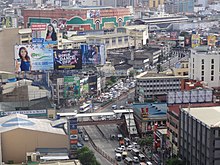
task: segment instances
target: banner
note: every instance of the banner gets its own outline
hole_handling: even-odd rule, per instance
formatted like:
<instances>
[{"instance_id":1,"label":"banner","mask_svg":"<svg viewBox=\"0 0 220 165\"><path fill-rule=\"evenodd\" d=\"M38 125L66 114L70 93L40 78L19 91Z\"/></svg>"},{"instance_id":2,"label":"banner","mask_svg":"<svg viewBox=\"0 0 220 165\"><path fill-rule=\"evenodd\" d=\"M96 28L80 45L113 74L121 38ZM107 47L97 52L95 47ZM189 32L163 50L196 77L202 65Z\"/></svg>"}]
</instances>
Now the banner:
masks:
<instances>
[{"instance_id":1,"label":"banner","mask_svg":"<svg viewBox=\"0 0 220 165\"><path fill-rule=\"evenodd\" d=\"M184 44L186 47L191 46L191 36L190 35L186 35L185 37L184 35Z\"/></svg>"},{"instance_id":2,"label":"banner","mask_svg":"<svg viewBox=\"0 0 220 165\"><path fill-rule=\"evenodd\" d=\"M208 46L215 46L216 38L216 36L208 36L207 38L208 42Z\"/></svg>"},{"instance_id":3,"label":"banner","mask_svg":"<svg viewBox=\"0 0 220 165\"><path fill-rule=\"evenodd\" d=\"M197 34L192 34L191 41L191 47L194 48L200 45L200 36Z\"/></svg>"},{"instance_id":4,"label":"banner","mask_svg":"<svg viewBox=\"0 0 220 165\"><path fill-rule=\"evenodd\" d=\"M64 50L54 50L54 68L58 70L69 69L82 69L82 55L79 49L68 49Z\"/></svg>"},{"instance_id":5,"label":"banner","mask_svg":"<svg viewBox=\"0 0 220 165\"><path fill-rule=\"evenodd\" d=\"M80 79L79 77L69 76L65 76L64 79L64 98L79 98L80 96Z\"/></svg>"},{"instance_id":6,"label":"banner","mask_svg":"<svg viewBox=\"0 0 220 165\"><path fill-rule=\"evenodd\" d=\"M16 45L15 48L15 72L25 71L30 71L49 70L54 70L53 51L54 50L46 48L45 45Z\"/></svg>"},{"instance_id":7,"label":"banner","mask_svg":"<svg viewBox=\"0 0 220 165\"><path fill-rule=\"evenodd\" d=\"M57 29L54 24L31 24L32 34L33 41L36 43L35 41L37 40L38 42L37 38L40 38L40 41L46 42L47 44L56 45L57 43Z\"/></svg>"},{"instance_id":8,"label":"banner","mask_svg":"<svg viewBox=\"0 0 220 165\"><path fill-rule=\"evenodd\" d=\"M82 63L85 64L90 64L94 65L103 64L101 65L105 64L105 47L104 45L96 44L83 44L82 46L81 44L82 59Z\"/></svg>"}]
</instances>

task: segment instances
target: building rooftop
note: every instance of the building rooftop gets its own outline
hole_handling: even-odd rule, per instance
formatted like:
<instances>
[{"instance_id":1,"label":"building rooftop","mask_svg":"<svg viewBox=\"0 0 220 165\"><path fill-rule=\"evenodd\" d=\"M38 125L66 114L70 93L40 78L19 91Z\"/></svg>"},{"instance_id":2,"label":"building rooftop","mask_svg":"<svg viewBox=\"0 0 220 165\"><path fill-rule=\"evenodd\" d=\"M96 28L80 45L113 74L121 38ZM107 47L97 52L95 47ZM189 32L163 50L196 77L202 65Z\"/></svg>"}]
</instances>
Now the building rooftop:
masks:
<instances>
[{"instance_id":1,"label":"building rooftop","mask_svg":"<svg viewBox=\"0 0 220 165\"><path fill-rule=\"evenodd\" d=\"M59 134L65 135L65 134L64 130L60 128L56 128L52 127L49 120L43 119L39 119L29 118L25 115L21 114L14 114L12 115L11 115L0 118L0 133L6 132L9 131L20 128L22 129L26 129L36 131L46 132L50 133Z\"/></svg>"},{"instance_id":2,"label":"building rooftop","mask_svg":"<svg viewBox=\"0 0 220 165\"><path fill-rule=\"evenodd\" d=\"M90 35L86 37L89 38L106 38L117 37L121 37L128 36L128 34L122 33L110 33L112 34L98 35Z\"/></svg>"},{"instance_id":3,"label":"building rooftop","mask_svg":"<svg viewBox=\"0 0 220 165\"><path fill-rule=\"evenodd\" d=\"M166 119L167 108L168 110L167 104L165 103L145 103L141 104L133 104L134 113L136 113L139 117L141 114L141 108L145 108L148 107L149 114L149 118L161 118L165 117Z\"/></svg>"},{"instance_id":4,"label":"building rooftop","mask_svg":"<svg viewBox=\"0 0 220 165\"><path fill-rule=\"evenodd\" d=\"M190 108L183 108L182 110L188 113L192 116L199 120L205 124L210 127L220 127L220 106L217 106L213 107L206 107Z\"/></svg>"},{"instance_id":5,"label":"building rooftop","mask_svg":"<svg viewBox=\"0 0 220 165\"><path fill-rule=\"evenodd\" d=\"M157 73L157 72L152 71L150 72L144 72L146 73L141 76L136 78L142 79L140 78L146 79L146 78L150 79L159 78L157 79L164 78L186 78L189 76L175 76L172 74L170 73L172 72L161 72Z\"/></svg>"}]
</instances>

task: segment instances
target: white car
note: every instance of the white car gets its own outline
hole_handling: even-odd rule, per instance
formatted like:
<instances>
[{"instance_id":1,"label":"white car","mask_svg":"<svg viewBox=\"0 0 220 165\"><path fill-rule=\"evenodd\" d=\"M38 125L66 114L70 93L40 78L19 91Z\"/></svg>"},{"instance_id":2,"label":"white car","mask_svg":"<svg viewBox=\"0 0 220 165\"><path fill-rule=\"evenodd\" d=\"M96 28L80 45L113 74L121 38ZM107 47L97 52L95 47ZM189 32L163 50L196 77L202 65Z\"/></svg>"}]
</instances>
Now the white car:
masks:
<instances>
[{"instance_id":1,"label":"white car","mask_svg":"<svg viewBox=\"0 0 220 165\"><path fill-rule=\"evenodd\" d=\"M132 150L134 146L133 145L129 145L127 148L128 151L131 151Z\"/></svg>"},{"instance_id":2,"label":"white car","mask_svg":"<svg viewBox=\"0 0 220 165\"><path fill-rule=\"evenodd\" d=\"M139 163L140 162L138 157L133 157L133 162L135 163Z\"/></svg>"},{"instance_id":3,"label":"white car","mask_svg":"<svg viewBox=\"0 0 220 165\"><path fill-rule=\"evenodd\" d=\"M115 152L118 153L122 153L123 151L124 150L120 147L116 148L115 147Z\"/></svg>"}]
</instances>

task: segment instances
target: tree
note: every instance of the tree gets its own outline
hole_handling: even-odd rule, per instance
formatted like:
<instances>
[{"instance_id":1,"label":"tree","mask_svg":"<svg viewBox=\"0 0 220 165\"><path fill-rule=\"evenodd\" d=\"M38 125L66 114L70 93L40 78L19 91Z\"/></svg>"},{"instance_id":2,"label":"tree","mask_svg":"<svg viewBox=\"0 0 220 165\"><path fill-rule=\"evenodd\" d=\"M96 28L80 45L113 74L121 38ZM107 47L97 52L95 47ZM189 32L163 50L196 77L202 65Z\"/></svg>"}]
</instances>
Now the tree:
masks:
<instances>
[{"instance_id":1,"label":"tree","mask_svg":"<svg viewBox=\"0 0 220 165\"><path fill-rule=\"evenodd\" d=\"M181 160L176 157L172 158L171 158L166 161L166 164L169 165L184 165L185 163Z\"/></svg>"},{"instance_id":2,"label":"tree","mask_svg":"<svg viewBox=\"0 0 220 165\"><path fill-rule=\"evenodd\" d=\"M83 147L77 151L78 157L78 158L82 164L83 165L100 165L100 164L96 159L93 152L87 147Z\"/></svg>"},{"instance_id":3,"label":"tree","mask_svg":"<svg viewBox=\"0 0 220 165\"><path fill-rule=\"evenodd\" d=\"M152 149L153 145L153 137L148 135L147 137L143 138L138 140L138 144L145 149L147 147L151 149Z\"/></svg>"}]
</instances>

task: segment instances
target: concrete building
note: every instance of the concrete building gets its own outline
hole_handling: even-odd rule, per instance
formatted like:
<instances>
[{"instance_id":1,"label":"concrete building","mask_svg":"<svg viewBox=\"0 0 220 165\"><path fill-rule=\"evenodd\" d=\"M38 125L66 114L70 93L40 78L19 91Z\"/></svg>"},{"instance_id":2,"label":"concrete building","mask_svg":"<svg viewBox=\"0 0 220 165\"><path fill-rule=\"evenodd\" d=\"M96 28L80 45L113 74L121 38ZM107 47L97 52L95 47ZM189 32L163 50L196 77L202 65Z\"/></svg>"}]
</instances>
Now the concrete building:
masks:
<instances>
[{"instance_id":1,"label":"concrete building","mask_svg":"<svg viewBox=\"0 0 220 165\"><path fill-rule=\"evenodd\" d=\"M161 6L164 5L164 0L149 0L148 3L148 7L151 9L152 8L156 9Z\"/></svg>"},{"instance_id":2,"label":"concrete building","mask_svg":"<svg viewBox=\"0 0 220 165\"><path fill-rule=\"evenodd\" d=\"M156 123L157 123L158 127L164 127L166 124L166 118L167 108L167 104L161 103L145 103L141 104L133 104L134 114L135 120L137 124L137 128L140 135L143 136L150 133L153 133L153 128Z\"/></svg>"},{"instance_id":3,"label":"concrete building","mask_svg":"<svg viewBox=\"0 0 220 165\"><path fill-rule=\"evenodd\" d=\"M172 69L173 72L175 76L188 76L189 72L189 61L187 60L183 60L181 61L180 61L177 63L175 65Z\"/></svg>"},{"instance_id":4,"label":"concrete building","mask_svg":"<svg viewBox=\"0 0 220 165\"><path fill-rule=\"evenodd\" d=\"M166 1L165 4L165 12L170 13L193 13L194 9L194 0L168 0L170 1Z\"/></svg>"},{"instance_id":5,"label":"concrete building","mask_svg":"<svg viewBox=\"0 0 220 165\"><path fill-rule=\"evenodd\" d=\"M191 51L190 64L190 78L196 80L198 80L206 82L209 87L216 87L220 86L220 79L219 81L220 73L219 74L220 66L220 59L219 50L208 50L208 48L204 49L199 49L199 48Z\"/></svg>"},{"instance_id":6,"label":"concrete building","mask_svg":"<svg viewBox=\"0 0 220 165\"><path fill-rule=\"evenodd\" d=\"M180 144L179 149L180 158L184 160L187 165L193 164L220 165L220 150L219 152L220 144L220 119L219 121L220 115L220 106L215 107L187 108L182 108L180 112L180 136L179 140Z\"/></svg>"},{"instance_id":7,"label":"concrete building","mask_svg":"<svg viewBox=\"0 0 220 165\"><path fill-rule=\"evenodd\" d=\"M161 73L151 72L146 72L142 74L141 74L135 78L137 78L137 81L135 89L135 100L144 100L151 99L156 100L154 99L159 99L159 97L163 97L165 98L162 98L166 100L166 96L169 91L177 91L181 90L181 81L188 78L187 76L173 76L173 73L159 72Z\"/></svg>"},{"instance_id":8,"label":"concrete building","mask_svg":"<svg viewBox=\"0 0 220 165\"><path fill-rule=\"evenodd\" d=\"M49 120L41 119L31 119L24 115L19 114L10 115L5 117L0 118L0 122L2 123L0 127L1 139L1 151L2 162L9 163L17 163L26 162L26 152L34 152L38 148L64 148L69 149L69 141L68 136L62 128L56 128L52 127Z\"/></svg>"}]
</instances>

